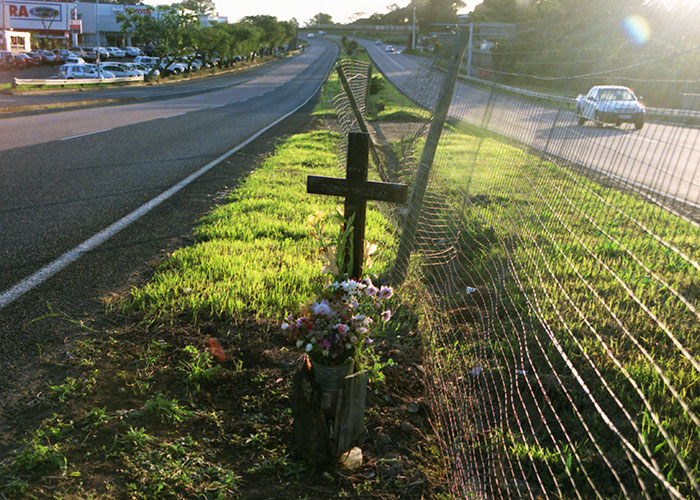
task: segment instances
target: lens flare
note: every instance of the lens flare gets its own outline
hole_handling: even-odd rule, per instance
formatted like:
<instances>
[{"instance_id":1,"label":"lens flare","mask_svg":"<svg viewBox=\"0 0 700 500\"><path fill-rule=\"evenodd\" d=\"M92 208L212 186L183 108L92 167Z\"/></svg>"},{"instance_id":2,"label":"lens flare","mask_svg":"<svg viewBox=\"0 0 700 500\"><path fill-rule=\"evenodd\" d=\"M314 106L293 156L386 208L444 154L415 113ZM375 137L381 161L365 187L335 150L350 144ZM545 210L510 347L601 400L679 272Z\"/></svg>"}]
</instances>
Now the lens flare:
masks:
<instances>
[{"instance_id":1,"label":"lens flare","mask_svg":"<svg viewBox=\"0 0 700 500\"><path fill-rule=\"evenodd\" d=\"M643 16L636 14L629 16L622 21L622 28L634 44L640 46L648 42L651 37L651 27L648 21Z\"/></svg>"}]
</instances>

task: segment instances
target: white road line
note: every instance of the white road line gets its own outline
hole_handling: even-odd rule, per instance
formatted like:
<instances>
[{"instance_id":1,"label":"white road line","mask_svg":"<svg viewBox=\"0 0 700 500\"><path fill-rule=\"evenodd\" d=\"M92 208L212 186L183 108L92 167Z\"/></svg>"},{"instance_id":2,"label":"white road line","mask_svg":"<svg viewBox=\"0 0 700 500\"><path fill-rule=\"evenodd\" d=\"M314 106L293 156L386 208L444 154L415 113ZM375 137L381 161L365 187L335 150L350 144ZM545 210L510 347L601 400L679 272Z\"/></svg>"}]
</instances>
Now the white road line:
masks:
<instances>
[{"instance_id":1,"label":"white road line","mask_svg":"<svg viewBox=\"0 0 700 500\"><path fill-rule=\"evenodd\" d=\"M58 140L62 141L65 141L73 139L87 136L104 132L112 130L112 128L107 128L109 129L104 129L85 133L60 139Z\"/></svg>"},{"instance_id":2,"label":"white road line","mask_svg":"<svg viewBox=\"0 0 700 500\"><path fill-rule=\"evenodd\" d=\"M51 277L77 260L84 254L94 249L128 226L142 217L214 167L247 145L268 130L296 112L307 104L320 90L325 81L325 77L319 86L302 104L263 128L235 147L217 158L178 183L116 222L62 255L30 276L22 280L0 294L0 309L2 309L23 295L46 281Z\"/></svg>"},{"instance_id":3,"label":"white road line","mask_svg":"<svg viewBox=\"0 0 700 500\"><path fill-rule=\"evenodd\" d=\"M188 113L189 112L182 112L177 114L176 114L165 117L163 118L166 119L182 116Z\"/></svg>"}]
</instances>

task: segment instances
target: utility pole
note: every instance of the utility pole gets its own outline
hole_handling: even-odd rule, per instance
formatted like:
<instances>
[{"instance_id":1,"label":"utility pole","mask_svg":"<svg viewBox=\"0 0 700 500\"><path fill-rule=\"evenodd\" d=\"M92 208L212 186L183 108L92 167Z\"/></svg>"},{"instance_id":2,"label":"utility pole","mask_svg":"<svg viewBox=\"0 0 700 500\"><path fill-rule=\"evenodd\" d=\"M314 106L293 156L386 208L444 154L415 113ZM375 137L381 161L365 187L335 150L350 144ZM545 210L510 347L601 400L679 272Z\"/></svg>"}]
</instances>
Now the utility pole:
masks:
<instances>
[{"instance_id":1,"label":"utility pole","mask_svg":"<svg viewBox=\"0 0 700 500\"><path fill-rule=\"evenodd\" d=\"M413 8L412 27L412 40L411 49L415 50L416 46L416 8L414 4Z\"/></svg>"},{"instance_id":2,"label":"utility pole","mask_svg":"<svg viewBox=\"0 0 700 500\"><path fill-rule=\"evenodd\" d=\"M3 23L2 27L3 31L7 31L7 15L6 0L2 0L2 11ZM5 34L3 34L3 40L5 40ZM4 46L3 49L5 48Z\"/></svg>"},{"instance_id":3,"label":"utility pole","mask_svg":"<svg viewBox=\"0 0 700 500\"><path fill-rule=\"evenodd\" d=\"M471 78L472 58L472 52L473 38L474 24L470 22L469 27L469 35L468 46L467 69L467 76Z\"/></svg>"},{"instance_id":4,"label":"utility pole","mask_svg":"<svg viewBox=\"0 0 700 500\"><path fill-rule=\"evenodd\" d=\"M95 48L96 54L96 62L98 74L98 78L102 79L102 72L100 64L100 46L99 23L99 0L96 0L96 17L95 21L96 33L96 44Z\"/></svg>"},{"instance_id":5,"label":"utility pole","mask_svg":"<svg viewBox=\"0 0 700 500\"><path fill-rule=\"evenodd\" d=\"M447 116L452 99L457 78L464 53L467 39L466 30L459 29L451 52L447 71L424 146L418 166L409 204L408 212L403 225L392 276L392 284L398 284L403 283L406 277L411 253L415 245L416 236L429 176L432 167L438 144Z\"/></svg>"}]
</instances>

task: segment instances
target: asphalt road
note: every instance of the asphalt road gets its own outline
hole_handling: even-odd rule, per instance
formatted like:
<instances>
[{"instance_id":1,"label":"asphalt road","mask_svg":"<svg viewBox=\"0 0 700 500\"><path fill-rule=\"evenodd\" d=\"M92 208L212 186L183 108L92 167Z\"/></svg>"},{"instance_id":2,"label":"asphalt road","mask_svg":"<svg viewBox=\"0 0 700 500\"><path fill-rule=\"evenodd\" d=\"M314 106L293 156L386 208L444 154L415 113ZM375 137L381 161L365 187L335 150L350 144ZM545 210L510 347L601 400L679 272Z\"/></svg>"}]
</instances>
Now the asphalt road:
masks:
<instances>
[{"instance_id":1,"label":"asphalt road","mask_svg":"<svg viewBox=\"0 0 700 500\"><path fill-rule=\"evenodd\" d=\"M48 311L48 304L74 318L99 304L99 298L132 286L132 277L146 270L165 253L188 242L188 229L216 203L217 196L233 187L261 154L269 153L279 135L289 134L308 121L309 102L325 79L337 55L337 45L321 40L313 42L303 54L249 72L230 75L235 84L227 85L224 77L211 80L216 89L180 98L139 102L133 104L0 119L0 331L0 373L17 375L38 359L37 354L61 343L64 322L31 322ZM199 177L153 206L152 210L92 248L79 246L194 174ZM75 257L68 266L53 273L45 283L30 278L33 274L50 267L67 254ZM22 283L29 286L26 293L8 299L8 293ZM9 377L0 377L0 389ZM260 131L261 135L248 143Z\"/></svg>"},{"instance_id":2,"label":"asphalt road","mask_svg":"<svg viewBox=\"0 0 700 500\"><path fill-rule=\"evenodd\" d=\"M700 208L700 130L690 127L649 121L642 130L637 131L629 124L618 127L597 128L590 122L584 126L577 125L577 116L572 111L491 91L459 80L450 110L450 116L477 125L485 124L487 128L547 153L603 173L636 188L675 199L696 209ZM440 87L439 77L429 74L424 68L430 61L425 58L385 52L385 46L366 41L361 41L379 68L398 88L426 107L433 107L438 96L435 90ZM423 75L416 79L416 73Z\"/></svg>"}]
</instances>

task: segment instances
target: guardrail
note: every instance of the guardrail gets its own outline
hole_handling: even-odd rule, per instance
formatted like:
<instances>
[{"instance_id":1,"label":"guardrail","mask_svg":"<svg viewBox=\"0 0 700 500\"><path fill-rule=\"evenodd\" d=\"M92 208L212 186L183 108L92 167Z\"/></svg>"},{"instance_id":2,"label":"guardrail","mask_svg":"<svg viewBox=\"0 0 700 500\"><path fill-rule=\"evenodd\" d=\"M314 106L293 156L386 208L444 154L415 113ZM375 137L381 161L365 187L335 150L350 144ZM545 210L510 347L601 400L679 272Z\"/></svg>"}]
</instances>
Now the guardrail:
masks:
<instances>
[{"instance_id":1,"label":"guardrail","mask_svg":"<svg viewBox=\"0 0 700 500\"><path fill-rule=\"evenodd\" d=\"M133 77L121 77L97 79L59 79L55 78L41 79L26 79L14 78L14 87L21 85L54 86L71 85L88 85L93 84L97 85L102 84L123 83L143 81L145 77L141 76L137 76Z\"/></svg>"},{"instance_id":2,"label":"guardrail","mask_svg":"<svg viewBox=\"0 0 700 500\"><path fill-rule=\"evenodd\" d=\"M460 79L473 82L481 85L494 86L499 89L516 94L566 105L568 107L575 107L576 98L546 94L494 83L490 81L477 78L460 75ZM664 108L646 107L648 117L673 119L677 120L682 119L691 119L696 120L700 119L700 111L677 109L668 109Z\"/></svg>"}]
</instances>

